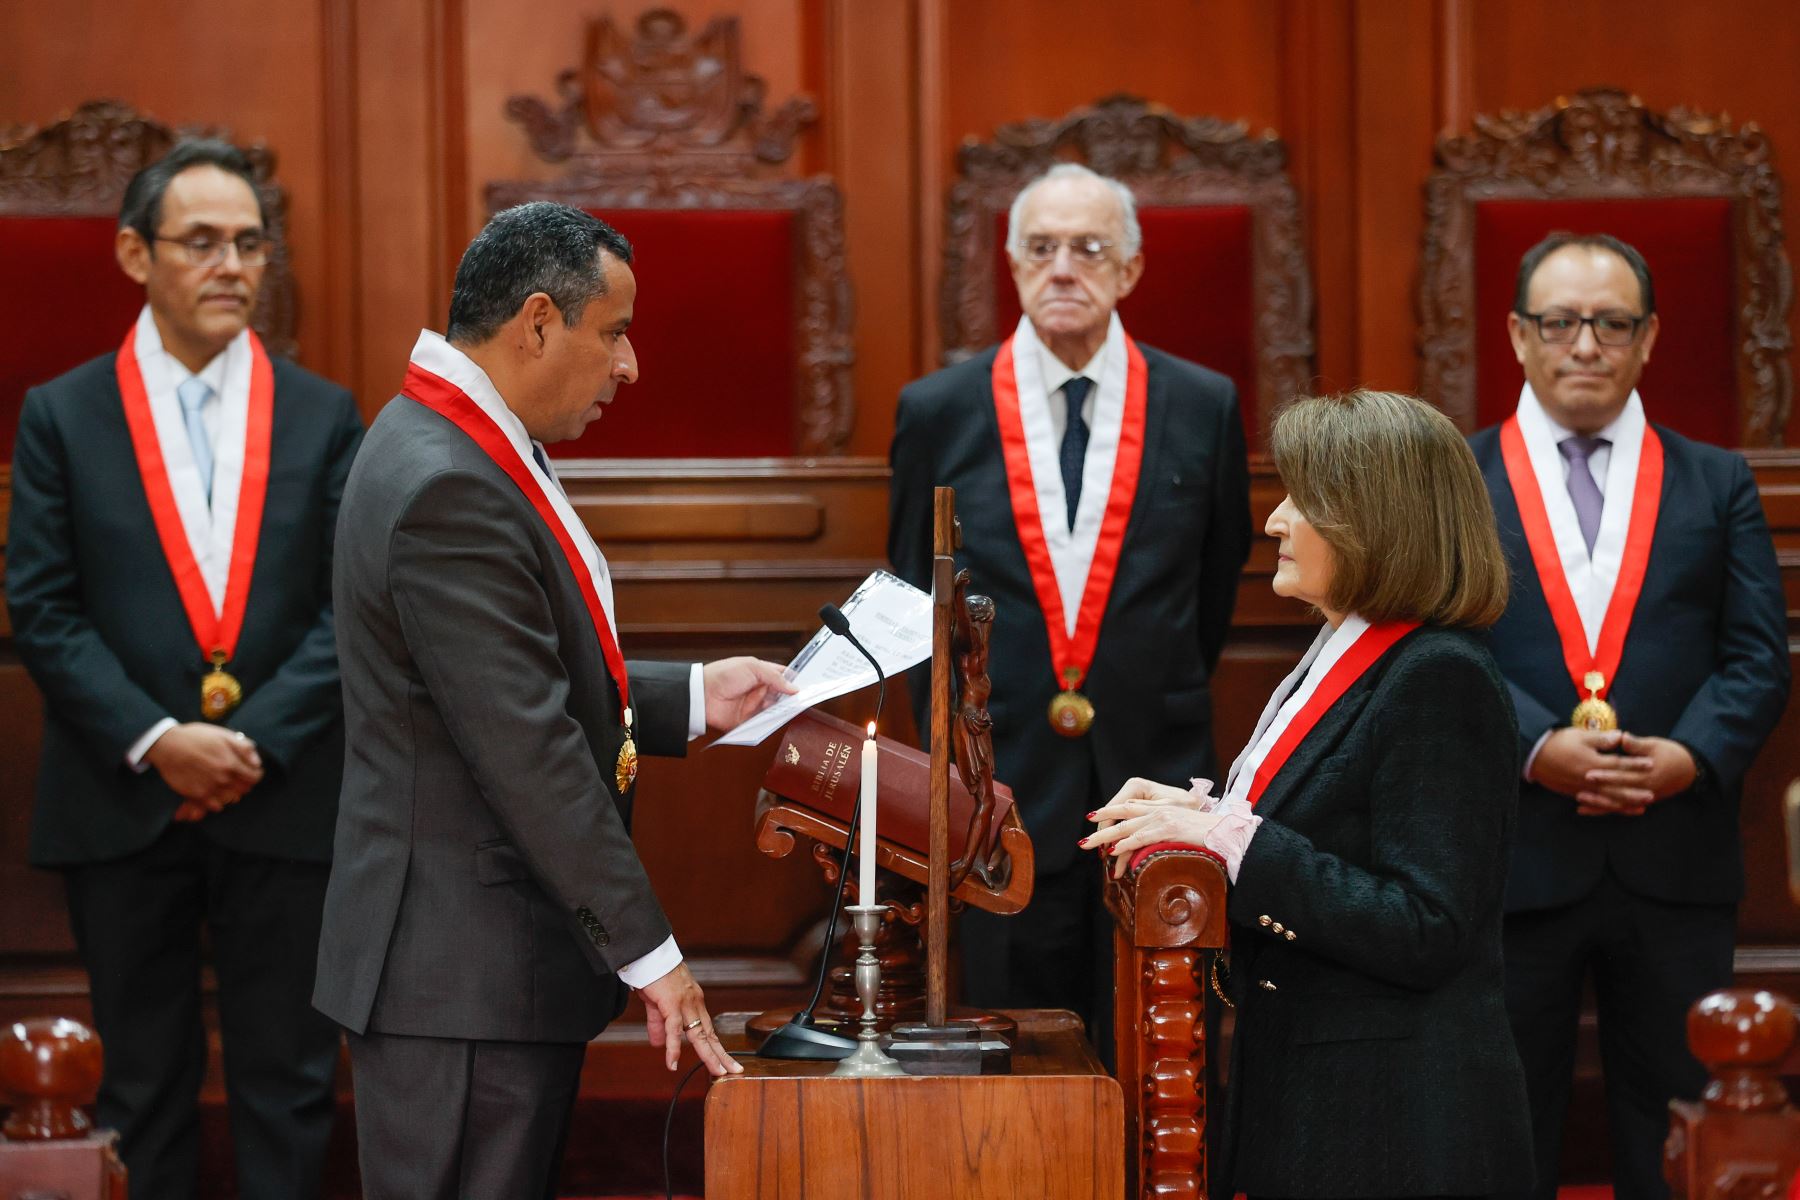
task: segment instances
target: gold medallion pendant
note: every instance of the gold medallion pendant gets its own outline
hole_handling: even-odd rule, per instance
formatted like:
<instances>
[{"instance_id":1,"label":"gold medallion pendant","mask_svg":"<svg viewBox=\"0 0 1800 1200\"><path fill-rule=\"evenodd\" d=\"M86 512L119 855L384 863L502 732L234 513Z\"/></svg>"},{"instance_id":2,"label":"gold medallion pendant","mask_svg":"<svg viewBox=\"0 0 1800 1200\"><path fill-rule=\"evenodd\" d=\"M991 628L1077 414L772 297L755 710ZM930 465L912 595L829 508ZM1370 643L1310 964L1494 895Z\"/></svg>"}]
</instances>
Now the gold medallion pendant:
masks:
<instances>
[{"instance_id":1,"label":"gold medallion pendant","mask_svg":"<svg viewBox=\"0 0 1800 1200\"><path fill-rule=\"evenodd\" d=\"M1061 736L1072 738L1083 736L1092 725L1096 712L1091 701L1073 687L1079 676L1079 672L1072 668L1064 672L1066 688L1052 699L1048 708L1048 719L1053 729Z\"/></svg>"},{"instance_id":2,"label":"gold medallion pendant","mask_svg":"<svg viewBox=\"0 0 1800 1200\"><path fill-rule=\"evenodd\" d=\"M1613 731L1619 728L1616 711L1610 704L1599 698L1598 693L1605 685L1604 675L1597 671L1589 671L1582 682L1589 692L1589 697L1579 703L1572 714L1571 723L1575 728L1597 732Z\"/></svg>"},{"instance_id":3,"label":"gold medallion pendant","mask_svg":"<svg viewBox=\"0 0 1800 1200\"><path fill-rule=\"evenodd\" d=\"M204 720L215 722L222 720L241 703L243 695L242 686L236 678L223 669L226 658L224 650L215 650L211 656L212 670L201 680L201 714Z\"/></svg>"},{"instance_id":4,"label":"gold medallion pendant","mask_svg":"<svg viewBox=\"0 0 1800 1200\"><path fill-rule=\"evenodd\" d=\"M615 781L619 792L622 796L634 783L638 773L638 755L636 746L631 734L631 711L628 707L624 712L623 721L626 735L619 750L615 767Z\"/></svg>"}]
</instances>

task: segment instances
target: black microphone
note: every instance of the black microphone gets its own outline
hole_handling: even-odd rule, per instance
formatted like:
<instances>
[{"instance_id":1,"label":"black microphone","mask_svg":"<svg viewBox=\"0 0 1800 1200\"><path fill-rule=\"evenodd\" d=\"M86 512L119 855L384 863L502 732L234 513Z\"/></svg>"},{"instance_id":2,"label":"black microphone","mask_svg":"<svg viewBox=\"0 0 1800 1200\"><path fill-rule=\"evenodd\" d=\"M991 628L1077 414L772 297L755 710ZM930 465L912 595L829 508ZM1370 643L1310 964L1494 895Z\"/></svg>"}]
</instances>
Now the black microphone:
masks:
<instances>
[{"instance_id":1,"label":"black microphone","mask_svg":"<svg viewBox=\"0 0 1800 1200\"><path fill-rule=\"evenodd\" d=\"M859 793L847 832L847 841L839 867L840 876L830 914L819 967L811 999L791 1020L768 1036L757 1051L759 1057L782 1059L841 1060L853 1052L857 1043L854 1038L820 1029L814 1023L812 1013L821 999L835 944L838 915L842 908L853 850L856 845L863 798ZM819 608L818 614L824 625L834 635L844 638L874 666L878 681L878 697L875 716L877 729L885 692L885 673L878 662L854 635L847 617L837 605L828 603ZM874 903L874 897L860 897L864 903Z\"/></svg>"},{"instance_id":2,"label":"black microphone","mask_svg":"<svg viewBox=\"0 0 1800 1200\"><path fill-rule=\"evenodd\" d=\"M874 720L877 729L885 696L885 673L876 659L855 636L847 617L839 607L834 604L827 603L818 610L819 617L830 632L845 639L866 658L877 674L878 682L878 697Z\"/></svg>"}]
</instances>

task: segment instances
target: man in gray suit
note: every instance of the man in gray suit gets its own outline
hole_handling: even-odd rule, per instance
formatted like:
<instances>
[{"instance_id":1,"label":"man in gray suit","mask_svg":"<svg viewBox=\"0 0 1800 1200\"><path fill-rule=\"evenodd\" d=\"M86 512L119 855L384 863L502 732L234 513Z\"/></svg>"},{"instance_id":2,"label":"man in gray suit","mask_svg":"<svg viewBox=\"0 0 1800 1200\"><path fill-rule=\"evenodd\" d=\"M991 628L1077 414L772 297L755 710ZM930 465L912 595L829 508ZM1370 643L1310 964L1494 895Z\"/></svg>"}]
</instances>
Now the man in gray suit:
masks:
<instances>
[{"instance_id":1,"label":"man in gray suit","mask_svg":"<svg viewBox=\"0 0 1800 1200\"><path fill-rule=\"evenodd\" d=\"M537 202L499 213L470 245L457 271L447 339L422 333L400 395L375 420L344 494L333 583L349 742L333 867L326 900L314 1004L349 1030L365 1197L538 1196L551 1194L586 1045L638 989L671 1071L685 1037L715 1075L740 1070L724 1051L629 838L637 753L677 754L706 727L730 727L788 689L778 666L745 657L707 664L625 663L617 650L609 571L550 469L541 443L576 438L638 371L627 332L636 291L629 243L608 225L575 209Z\"/></svg>"}]
</instances>

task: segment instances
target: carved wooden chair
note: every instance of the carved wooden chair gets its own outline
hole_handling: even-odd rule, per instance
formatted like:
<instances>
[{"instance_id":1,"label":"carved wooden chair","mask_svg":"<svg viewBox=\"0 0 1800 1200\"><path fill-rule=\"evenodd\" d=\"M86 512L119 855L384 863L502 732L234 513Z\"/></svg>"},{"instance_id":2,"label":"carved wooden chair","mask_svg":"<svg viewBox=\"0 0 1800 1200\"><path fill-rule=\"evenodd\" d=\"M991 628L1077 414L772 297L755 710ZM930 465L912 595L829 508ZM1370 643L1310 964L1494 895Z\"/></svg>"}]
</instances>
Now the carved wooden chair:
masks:
<instances>
[{"instance_id":1,"label":"carved wooden chair","mask_svg":"<svg viewBox=\"0 0 1800 1200\"><path fill-rule=\"evenodd\" d=\"M125 1200L126 1172L117 1153L117 1133L96 1129L79 1106L92 1103L101 1082L103 1051L98 1037L81 1023L56 1017L13 1022L0 1037L0 1100L14 1107L0 1131L0 1196L62 1197L66 1200Z\"/></svg>"},{"instance_id":2,"label":"carved wooden chair","mask_svg":"<svg viewBox=\"0 0 1800 1200\"><path fill-rule=\"evenodd\" d=\"M1143 280L1119 310L1128 330L1148 344L1219 370L1235 380L1252 446L1281 403L1306 390L1313 373L1312 286L1303 243L1298 195L1286 171L1286 147L1272 132L1252 136L1244 123L1182 116L1140 98L1119 95L1053 120L1034 119L1000 127L990 142L967 141L958 152L958 177L949 194L941 314L945 362L967 358L1009 334L1021 315L1004 247L1008 209L1021 186L1059 161L1078 161L1129 184L1137 198L1147 263Z\"/></svg>"},{"instance_id":3,"label":"carved wooden chair","mask_svg":"<svg viewBox=\"0 0 1800 1200\"><path fill-rule=\"evenodd\" d=\"M1780 446L1791 403L1789 312L1793 286L1779 218L1781 190L1766 136L1752 123L1733 128L1727 119L1680 108L1658 113L1623 91L1593 88L1534 111L1476 117L1474 133L1440 137L1430 178L1420 284L1422 391L1467 431L1499 421L1515 407L1522 380L1505 331L1518 261L1524 251L1552 230L1611 233L1638 247L1654 272L1662 329L1643 387L1650 417L1694 438L1728 446Z\"/></svg>"},{"instance_id":4,"label":"carved wooden chair","mask_svg":"<svg viewBox=\"0 0 1800 1200\"><path fill-rule=\"evenodd\" d=\"M1132 1200L1199 1200L1208 1194L1208 1013L1214 955L1227 944L1225 870L1216 858L1194 849L1164 849L1152 853L1122 879L1108 883L1106 901L1114 920L1115 1063L1125 1100L1126 1196Z\"/></svg>"},{"instance_id":5,"label":"carved wooden chair","mask_svg":"<svg viewBox=\"0 0 1800 1200\"><path fill-rule=\"evenodd\" d=\"M9 460L24 390L117 346L143 303L143 292L115 264L113 243L123 191L134 173L158 158L184 133L230 138L220 129L173 129L116 102L97 100L42 128L17 127L0 136L0 326L9 332L0 342L0 459ZM285 195L274 179L275 155L261 145L248 147L275 246L253 323L273 353L293 354L294 292L284 241Z\"/></svg>"},{"instance_id":6,"label":"carved wooden chair","mask_svg":"<svg viewBox=\"0 0 1800 1200\"><path fill-rule=\"evenodd\" d=\"M851 428L851 299L845 261L842 198L828 177L798 178L776 172L817 112L809 97L792 98L771 114L763 111L764 81L742 69L737 19L721 16L693 35L675 12L658 10L641 15L630 38L604 16L588 23L583 63L559 76L560 108L528 95L509 99L507 115L524 126L536 155L565 169L555 179L491 182L485 193L490 212L531 200L554 200L595 212L628 236L643 270L631 336L644 372L629 399L581 438L552 449L567 457L741 457L831 454L843 450Z\"/></svg>"},{"instance_id":7,"label":"carved wooden chair","mask_svg":"<svg viewBox=\"0 0 1800 1200\"><path fill-rule=\"evenodd\" d=\"M1800 1110L1792 1104L1778 1071L1800 1042L1800 1021L1790 1000L1766 991L1738 989L1713 992L1695 1003L1688 1013L1687 1032L1690 1050L1708 1069L1711 1078L1700 1102L1678 1100L1671 1103L1670 1133L1665 1145L1664 1175L1676 1200L1730 1200L1737 1197L1781 1197L1800 1187Z\"/></svg>"}]
</instances>

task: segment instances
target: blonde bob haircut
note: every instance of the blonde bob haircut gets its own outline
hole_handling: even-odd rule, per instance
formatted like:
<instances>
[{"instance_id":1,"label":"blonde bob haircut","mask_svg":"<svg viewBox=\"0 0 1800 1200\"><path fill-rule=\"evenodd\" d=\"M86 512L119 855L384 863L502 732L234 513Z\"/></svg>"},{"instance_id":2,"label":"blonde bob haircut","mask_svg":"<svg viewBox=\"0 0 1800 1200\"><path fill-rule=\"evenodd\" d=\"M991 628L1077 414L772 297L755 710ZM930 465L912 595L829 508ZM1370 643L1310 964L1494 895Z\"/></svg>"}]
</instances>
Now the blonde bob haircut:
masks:
<instances>
[{"instance_id":1,"label":"blonde bob haircut","mask_svg":"<svg viewBox=\"0 0 1800 1200\"><path fill-rule=\"evenodd\" d=\"M1371 622L1403 620L1474 629L1491 627L1506 609L1509 573L1496 531L1491 501L1471 451L1451 420L1418 398L1392 393L1357 389L1341 395L1299 398L1278 413L1270 439L1273 462L1294 504L1334 553L1334 572L1327 601L1333 611L1358 614Z\"/></svg>"}]
</instances>

